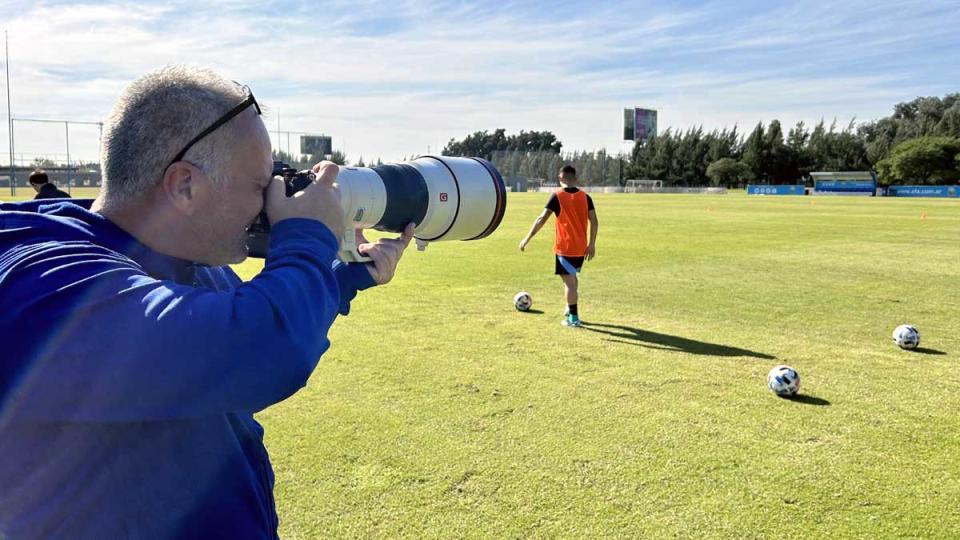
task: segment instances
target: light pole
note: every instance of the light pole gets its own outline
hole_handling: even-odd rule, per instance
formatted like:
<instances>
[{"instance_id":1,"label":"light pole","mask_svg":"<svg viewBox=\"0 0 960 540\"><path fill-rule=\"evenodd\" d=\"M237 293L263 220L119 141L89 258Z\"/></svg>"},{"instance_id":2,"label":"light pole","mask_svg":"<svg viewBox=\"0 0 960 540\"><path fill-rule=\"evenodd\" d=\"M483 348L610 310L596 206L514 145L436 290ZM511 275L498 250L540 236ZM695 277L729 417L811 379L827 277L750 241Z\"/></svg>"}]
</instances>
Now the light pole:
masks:
<instances>
[{"instance_id":1,"label":"light pole","mask_svg":"<svg viewBox=\"0 0 960 540\"><path fill-rule=\"evenodd\" d=\"M13 125L11 107L10 74L8 34L5 29L5 55L6 59L5 66L7 94L9 146L10 156L9 170L10 172L9 177L11 196L15 196L14 177L14 156Z\"/></svg>"}]
</instances>

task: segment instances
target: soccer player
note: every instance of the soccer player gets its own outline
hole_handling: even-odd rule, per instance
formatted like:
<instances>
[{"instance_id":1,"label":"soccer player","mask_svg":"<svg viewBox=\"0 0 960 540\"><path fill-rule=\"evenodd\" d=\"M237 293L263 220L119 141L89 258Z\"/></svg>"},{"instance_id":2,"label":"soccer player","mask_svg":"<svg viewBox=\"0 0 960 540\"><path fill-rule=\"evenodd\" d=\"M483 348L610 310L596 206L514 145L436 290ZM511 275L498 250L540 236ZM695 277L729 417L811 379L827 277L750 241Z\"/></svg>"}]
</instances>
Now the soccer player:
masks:
<instances>
[{"instance_id":1,"label":"soccer player","mask_svg":"<svg viewBox=\"0 0 960 540\"><path fill-rule=\"evenodd\" d=\"M520 243L519 247L522 252L533 236L537 234L547 221L552 212L556 217L554 252L556 257L555 266L555 274L560 276L564 284L567 307L562 324L571 327L581 327L578 311L578 279L577 274L581 269L584 260L591 260L596 254L596 241L598 230L598 220L591 197L576 187L578 180L576 170L573 166L567 165L560 170L559 179L562 189L557 190L550 198L543 211L536 219L530 231ZM589 243L587 239L587 226L588 220L590 225Z\"/></svg>"}]
</instances>

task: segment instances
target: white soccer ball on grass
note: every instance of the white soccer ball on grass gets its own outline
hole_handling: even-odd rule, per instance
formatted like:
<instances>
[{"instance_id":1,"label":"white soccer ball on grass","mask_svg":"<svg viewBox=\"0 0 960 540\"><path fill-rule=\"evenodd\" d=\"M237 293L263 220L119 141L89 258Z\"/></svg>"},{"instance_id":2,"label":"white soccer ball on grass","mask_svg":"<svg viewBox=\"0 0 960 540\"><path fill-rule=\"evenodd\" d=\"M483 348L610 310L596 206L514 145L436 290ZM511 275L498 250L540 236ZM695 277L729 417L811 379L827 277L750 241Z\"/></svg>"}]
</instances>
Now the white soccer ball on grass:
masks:
<instances>
[{"instance_id":1,"label":"white soccer ball on grass","mask_svg":"<svg viewBox=\"0 0 960 540\"><path fill-rule=\"evenodd\" d=\"M917 348L920 343L920 334L916 327L908 324L897 326L892 335L893 341L901 348L907 350L912 350Z\"/></svg>"},{"instance_id":2,"label":"white soccer ball on grass","mask_svg":"<svg viewBox=\"0 0 960 540\"><path fill-rule=\"evenodd\" d=\"M523 312L527 311L531 308L532 304L532 296L527 292L523 291L516 294L513 300L515 308L519 311Z\"/></svg>"},{"instance_id":3,"label":"white soccer ball on grass","mask_svg":"<svg viewBox=\"0 0 960 540\"><path fill-rule=\"evenodd\" d=\"M800 388L800 376L798 372L791 367L786 365L777 365L769 373L767 379L768 388L780 397L791 397L796 395Z\"/></svg>"}]
</instances>

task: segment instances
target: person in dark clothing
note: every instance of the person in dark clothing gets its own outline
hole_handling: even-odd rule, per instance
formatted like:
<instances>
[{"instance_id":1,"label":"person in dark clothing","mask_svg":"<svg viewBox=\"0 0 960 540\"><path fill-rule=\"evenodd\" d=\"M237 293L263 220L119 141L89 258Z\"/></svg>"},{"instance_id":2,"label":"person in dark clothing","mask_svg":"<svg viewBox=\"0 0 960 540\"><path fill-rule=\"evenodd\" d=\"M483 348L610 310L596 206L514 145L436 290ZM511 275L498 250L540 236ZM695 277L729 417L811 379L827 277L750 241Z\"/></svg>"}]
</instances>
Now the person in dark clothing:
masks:
<instances>
[{"instance_id":1,"label":"person in dark clothing","mask_svg":"<svg viewBox=\"0 0 960 540\"><path fill-rule=\"evenodd\" d=\"M51 199L70 198L69 194L57 188L53 183L49 182L49 178L45 172L38 169L31 173L28 180L30 184L38 194L33 199Z\"/></svg>"}]
</instances>

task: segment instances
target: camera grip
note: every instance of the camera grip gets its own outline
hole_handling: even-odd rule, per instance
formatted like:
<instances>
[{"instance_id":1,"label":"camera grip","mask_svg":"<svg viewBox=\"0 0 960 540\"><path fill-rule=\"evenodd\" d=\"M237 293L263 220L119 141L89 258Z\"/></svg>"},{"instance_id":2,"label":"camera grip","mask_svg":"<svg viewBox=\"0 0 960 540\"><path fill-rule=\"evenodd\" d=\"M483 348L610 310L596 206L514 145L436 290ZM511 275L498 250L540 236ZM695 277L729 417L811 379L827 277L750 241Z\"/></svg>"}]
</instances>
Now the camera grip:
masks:
<instances>
[{"instance_id":1,"label":"camera grip","mask_svg":"<svg viewBox=\"0 0 960 540\"><path fill-rule=\"evenodd\" d=\"M341 234L339 250L337 256L341 261L349 263L358 262L362 263L373 262L371 258L359 253L356 238L356 230L350 227Z\"/></svg>"}]
</instances>

